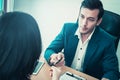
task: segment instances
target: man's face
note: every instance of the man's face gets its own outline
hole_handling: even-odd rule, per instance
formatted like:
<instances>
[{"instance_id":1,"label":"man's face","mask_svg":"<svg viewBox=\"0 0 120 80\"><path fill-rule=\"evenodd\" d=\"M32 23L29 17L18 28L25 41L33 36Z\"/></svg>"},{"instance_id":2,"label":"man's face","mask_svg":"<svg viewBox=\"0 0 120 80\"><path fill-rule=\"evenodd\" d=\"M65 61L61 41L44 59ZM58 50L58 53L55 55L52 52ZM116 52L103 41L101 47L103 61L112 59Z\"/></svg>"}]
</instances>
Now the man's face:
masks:
<instances>
[{"instance_id":1,"label":"man's face","mask_svg":"<svg viewBox=\"0 0 120 80\"><path fill-rule=\"evenodd\" d=\"M81 30L79 30L81 34L89 34L93 31L94 27L96 27L97 24L98 26L101 21L102 20L98 20L98 18L99 10L97 9L91 10L87 8L82 7L81 10L79 18L79 20L78 25L79 23L79 29Z\"/></svg>"}]
</instances>

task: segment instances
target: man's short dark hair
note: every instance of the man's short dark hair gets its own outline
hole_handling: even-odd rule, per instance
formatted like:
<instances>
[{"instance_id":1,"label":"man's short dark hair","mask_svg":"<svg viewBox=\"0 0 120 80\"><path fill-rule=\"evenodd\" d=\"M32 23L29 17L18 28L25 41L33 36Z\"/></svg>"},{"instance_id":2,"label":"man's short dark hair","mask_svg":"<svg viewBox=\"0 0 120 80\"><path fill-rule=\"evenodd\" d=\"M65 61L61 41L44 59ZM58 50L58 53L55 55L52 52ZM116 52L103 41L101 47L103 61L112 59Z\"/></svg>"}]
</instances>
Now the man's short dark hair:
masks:
<instances>
[{"instance_id":1,"label":"man's short dark hair","mask_svg":"<svg viewBox=\"0 0 120 80\"><path fill-rule=\"evenodd\" d=\"M85 0L81 3L80 10L82 7L87 8L91 10L98 9L99 9L98 20L103 16L104 12L104 10L102 2L99 0Z\"/></svg>"}]
</instances>

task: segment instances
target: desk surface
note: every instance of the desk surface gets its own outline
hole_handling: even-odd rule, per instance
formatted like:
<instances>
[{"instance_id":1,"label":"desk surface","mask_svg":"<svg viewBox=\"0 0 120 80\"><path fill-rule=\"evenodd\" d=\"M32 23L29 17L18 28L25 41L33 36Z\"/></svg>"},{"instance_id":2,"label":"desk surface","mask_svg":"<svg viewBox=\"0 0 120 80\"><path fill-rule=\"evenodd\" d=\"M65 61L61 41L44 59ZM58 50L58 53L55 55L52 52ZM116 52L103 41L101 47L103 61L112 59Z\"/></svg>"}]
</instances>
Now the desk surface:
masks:
<instances>
[{"instance_id":1,"label":"desk surface","mask_svg":"<svg viewBox=\"0 0 120 80\"><path fill-rule=\"evenodd\" d=\"M31 80L51 80L51 78L49 74L50 67L47 63L45 59L41 58L40 60L45 62L45 63L42 68L37 75L33 75L31 76ZM72 73L76 74L83 77L87 80L98 80L98 79L83 73L75 70L66 66L63 66L62 69L63 74L64 72L68 71Z\"/></svg>"}]
</instances>

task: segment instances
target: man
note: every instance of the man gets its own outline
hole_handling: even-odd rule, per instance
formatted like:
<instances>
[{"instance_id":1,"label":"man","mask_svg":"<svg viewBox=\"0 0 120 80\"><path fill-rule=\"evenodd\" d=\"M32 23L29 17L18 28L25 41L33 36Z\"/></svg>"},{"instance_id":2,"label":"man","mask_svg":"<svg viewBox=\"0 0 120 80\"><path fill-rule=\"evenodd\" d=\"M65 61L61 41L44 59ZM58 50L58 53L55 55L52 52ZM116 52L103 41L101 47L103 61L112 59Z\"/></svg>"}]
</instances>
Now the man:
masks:
<instances>
[{"instance_id":1,"label":"man","mask_svg":"<svg viewBox=\"0 0 120 80\"><path fill-rule=\"evenodd\" d=\"M46 50L45 55L46 60L49 61L55 65L59 59L63 58L62 59L57 65L63 65L65 58L65 62L67 66L71 67L76 70L81 71L87 74L95 77L102 80L118 80L119 76L118 67L118 61L116 55L115 47L114 42L115 41L114 38L98 26L101 23L104 12L103 6L100 0L84 0L81 5L78 19L77 23L68 23L64 24L64 26L62 30L58 35L52 42ZM60 52L63 50L64 51L64 55Z\"/></svg>"}]
</instances>

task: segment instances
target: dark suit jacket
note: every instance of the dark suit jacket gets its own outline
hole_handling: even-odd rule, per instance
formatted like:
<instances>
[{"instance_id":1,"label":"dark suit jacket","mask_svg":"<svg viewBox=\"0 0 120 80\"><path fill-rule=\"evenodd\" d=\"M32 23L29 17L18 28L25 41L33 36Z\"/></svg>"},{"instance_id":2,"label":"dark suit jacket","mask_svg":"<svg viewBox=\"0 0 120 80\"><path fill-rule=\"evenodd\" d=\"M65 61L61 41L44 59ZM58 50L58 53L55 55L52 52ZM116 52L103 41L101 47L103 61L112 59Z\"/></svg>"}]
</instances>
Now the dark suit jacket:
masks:
<instances>
[{"instance_id":1,"label":"dark suit jacket","mask_svg":"<svg viewBox=\"0 0 120 80\"><path fill-rule=\"evenodd\" d=\"M90 75L100 79L103 77L108 78L111 80L118 80L119 73L118 70L118 61L116 55L115 47L114 42L115 41L113 37L106 32L98 26L97 26L94 33L93 34L87 48L85 57L83 67L83 72ZM78 27L78 24L72 23L66 23L61 31L56 38L52 42L46 50L44 55L47 61L49 59L51 54L61 52L63 48L64 49L65 61L67 66L71 66L71 64L75 55L76 49L77 49L77 45L79 40L77 36L75 33Z\"/></svg>"}]
</instances>

